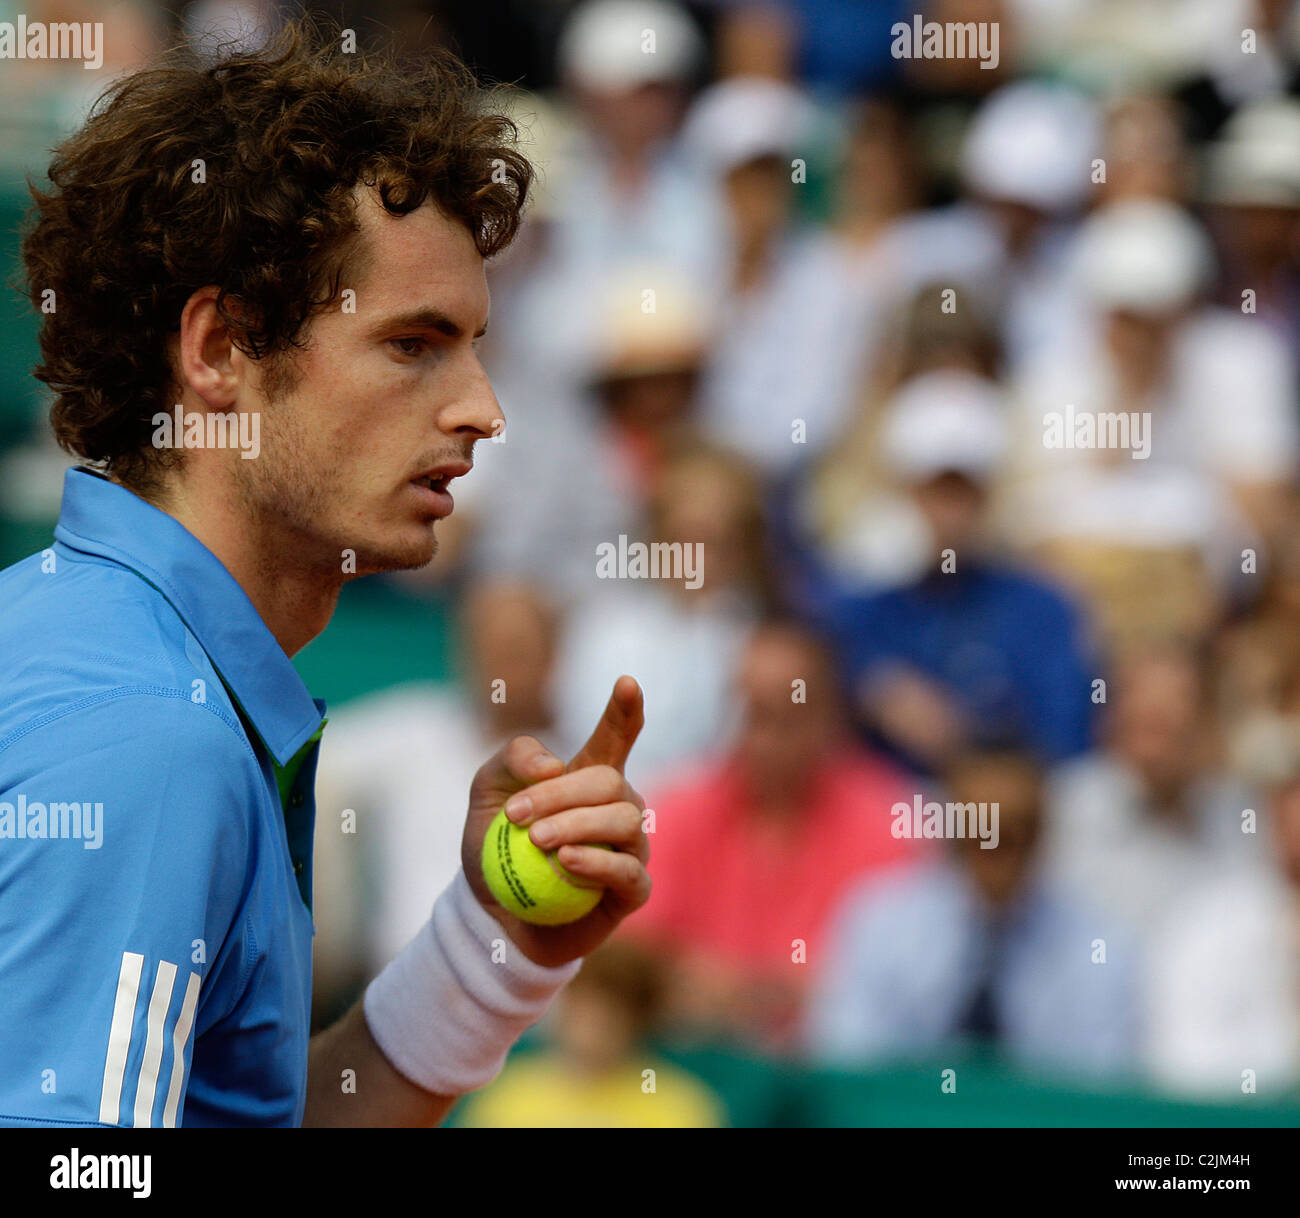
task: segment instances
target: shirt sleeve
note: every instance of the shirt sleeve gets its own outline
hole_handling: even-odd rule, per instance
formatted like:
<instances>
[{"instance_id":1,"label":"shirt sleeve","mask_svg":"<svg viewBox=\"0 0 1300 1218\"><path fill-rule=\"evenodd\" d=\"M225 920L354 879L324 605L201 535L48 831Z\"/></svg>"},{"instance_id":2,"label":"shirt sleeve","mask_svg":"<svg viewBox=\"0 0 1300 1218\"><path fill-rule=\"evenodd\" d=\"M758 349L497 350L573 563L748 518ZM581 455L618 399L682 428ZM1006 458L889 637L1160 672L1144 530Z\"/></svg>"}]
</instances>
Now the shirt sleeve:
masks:
<instances>
[{"instance_id":1,"label":"shirt sleeve","mask_svg":"<svg viewBox=\"0 0 1300 1218\"><path fill-rule=\"evenodd\" d=\"M120 691L32 729L0 753L0 1077L0 1124L180 1125L195 1038L238 998L245 953L243 911L249 880L253 826L263 794L257 761L229 710L163 691Z\"/></svg>"},{"instance_id":2,"label":"shirt sleeve","mask_svg":"<svg viewBox=\"0 0 1300 1218\"><path fill-rule=\"evenodd\" d=\"M1196 407L1189 427L1200 438L1211 468L1229 480L1245 483L1282 481L1294 476L1300 442L1297 432L1294 364L1283 343L1261 325L1242 317L1217 317L1196 330L1187 380L1196 391Z\"/></svg>"},{"instance_id":3,"label":"shirt sleeve","mask_svg":"<svg viewBox=\"0 0 1300 1218\"><path fill-rule=\"evenodd\" d=\"M1080 614L1067 602L1052 595L1044 598L1031 622L1027 613L1021 620L1022 638L1029 644L1021 658L1021 675L1029 711L1028 736L1035 747L1054 763L1083 753L1091 746L1095 728L1091 681L1098 665L1089 663L1089 650L1085 624Z\"/></svg>"},{"instance_id":4,"label":"shirt sleeve","mask_svg":"<svg viewBox=\"0 0 1300 1218\"><path fill-rule=\"evenodd\" d=\"M907 937L907 923L891 917L889 897L868 886L861 886L848 895L832 922L831 943L825 959L834 962L820 971L811 994L801 1035L805 1054L824 1065L848 1067L887 1056L908 1039L897 1024L888 996L897 992L898 983L892 966L898 943Z\"/></svg>"}]
</instances>

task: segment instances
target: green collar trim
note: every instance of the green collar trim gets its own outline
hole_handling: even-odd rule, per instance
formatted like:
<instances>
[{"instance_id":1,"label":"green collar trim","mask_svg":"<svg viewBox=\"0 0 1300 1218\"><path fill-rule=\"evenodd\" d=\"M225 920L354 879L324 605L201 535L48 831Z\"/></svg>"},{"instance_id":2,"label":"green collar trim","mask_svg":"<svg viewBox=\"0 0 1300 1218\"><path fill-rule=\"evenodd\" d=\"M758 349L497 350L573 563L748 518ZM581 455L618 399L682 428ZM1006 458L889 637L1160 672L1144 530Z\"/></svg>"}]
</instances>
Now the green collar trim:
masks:
<instances>
[{"instance_id":1,"label":"green collar trim","mask_svg":"<svg viewBox=\"0 0 1300 1218\"><path fill-rule=\"evenodd\" d=\"M281 766L271 757L272 765L275 773L282 810L287 811L291 791L299 773L309 754L321 739L328 719L323 719L317 730L303 745L285 765Z\"/></svg>"}]
</instances>

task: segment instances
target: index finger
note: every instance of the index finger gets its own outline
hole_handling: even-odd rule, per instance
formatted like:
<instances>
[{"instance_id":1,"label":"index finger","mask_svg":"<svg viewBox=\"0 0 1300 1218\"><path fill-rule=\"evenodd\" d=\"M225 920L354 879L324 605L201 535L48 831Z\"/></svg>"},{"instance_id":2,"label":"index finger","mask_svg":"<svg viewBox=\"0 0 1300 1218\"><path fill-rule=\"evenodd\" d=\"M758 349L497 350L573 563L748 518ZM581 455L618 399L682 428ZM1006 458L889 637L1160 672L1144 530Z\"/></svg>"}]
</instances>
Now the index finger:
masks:
<instances>
[{"instance_id":1,"label":"index finger","mask_svg":"<svg viewBox=\"0 0 1300 1218\"><path fill-rule=\"evenodd\" d=\"M644 724L643 696L639 685L634 678L624 675L618 678L601 719L587 742L565 768L569 772L595 765L610 765L622 773L631 750Z\"/></svg>"}]
</instances>

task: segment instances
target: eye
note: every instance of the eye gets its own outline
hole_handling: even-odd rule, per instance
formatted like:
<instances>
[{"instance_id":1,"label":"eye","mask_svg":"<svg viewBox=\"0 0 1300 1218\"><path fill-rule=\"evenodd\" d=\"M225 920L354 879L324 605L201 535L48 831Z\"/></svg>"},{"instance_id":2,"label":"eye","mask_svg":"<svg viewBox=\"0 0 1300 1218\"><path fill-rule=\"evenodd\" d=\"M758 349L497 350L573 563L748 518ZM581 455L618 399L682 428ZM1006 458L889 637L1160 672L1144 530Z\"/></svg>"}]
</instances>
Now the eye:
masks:
<instances>
[{"instance_id":1,"label":"eye","mask_svg":"<svg viewBox=\"0 0 1300 1218\"><path fill-rule=\"evenodd\" d=\"M391 344L397 348L401 354L412 357L418 356L428 345L424 338L417 336L405 337L389 340Z\"/></svg>"}]
</instances>

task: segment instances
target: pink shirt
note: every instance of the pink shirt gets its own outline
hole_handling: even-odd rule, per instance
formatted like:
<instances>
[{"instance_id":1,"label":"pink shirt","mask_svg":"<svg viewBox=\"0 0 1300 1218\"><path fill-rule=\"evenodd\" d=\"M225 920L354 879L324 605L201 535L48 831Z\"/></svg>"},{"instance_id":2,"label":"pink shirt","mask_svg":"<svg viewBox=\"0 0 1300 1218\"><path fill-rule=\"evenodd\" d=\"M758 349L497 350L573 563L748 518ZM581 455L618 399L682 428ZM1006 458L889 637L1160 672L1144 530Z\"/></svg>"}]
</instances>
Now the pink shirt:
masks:
<instances>
[{"instance_id":1,"label":"pink shirt","mask_svg":"<svg viewBox=\"0 0 1300 1218\"><path fill-rule=\"evenodd\" d=\"M800 817L784 825L761 824L749 813L737 764L730 758L697 772L647 803L656 812L649 870L654 885L649 903L627 922L628 933L718 959L746 971L791 977L792 955L802 939L807 960L797 974L813 973L822 961L830 918L846 890L865 878L920 857L925 844L893 838L891 808L897 801L911 801L913 792L900 772L858 748L847 747L829 758L809 787L807 803Z\"/></svg>"}]
</instances>

